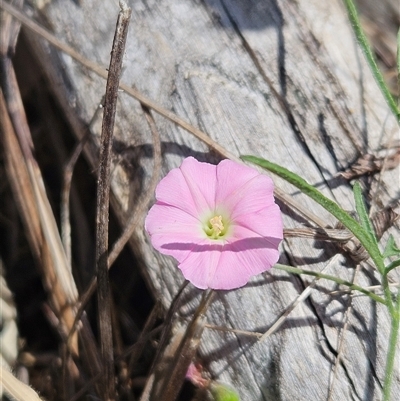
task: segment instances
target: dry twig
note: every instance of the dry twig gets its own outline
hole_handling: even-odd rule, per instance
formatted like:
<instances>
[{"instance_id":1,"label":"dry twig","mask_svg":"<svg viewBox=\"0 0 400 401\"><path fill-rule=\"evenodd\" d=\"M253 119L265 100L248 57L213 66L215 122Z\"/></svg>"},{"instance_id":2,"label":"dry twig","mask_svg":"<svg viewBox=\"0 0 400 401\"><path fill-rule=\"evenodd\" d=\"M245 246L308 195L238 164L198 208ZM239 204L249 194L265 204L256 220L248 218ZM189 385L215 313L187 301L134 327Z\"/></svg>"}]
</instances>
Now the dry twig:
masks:
<instances>
[{"instance_id":1,"label":"dry twig","mask_svg":"<svg viewBox=\"0 0 400 401\"><path fill-rule=\"evenodd\" d=\"M97 197L96 230L96 258L98 289L98 311L101 351L105 371L104 386L104 398L110 400L115 399L115 383L111 309L111 293L108 275L108 235L109 213L110 172L111 158L111 149L114 126L119 83L127 33L131 14L131 10L124 1L120 1L120 9L112 49L107 82L101 139Z\"/></svg>"}]
</instances>

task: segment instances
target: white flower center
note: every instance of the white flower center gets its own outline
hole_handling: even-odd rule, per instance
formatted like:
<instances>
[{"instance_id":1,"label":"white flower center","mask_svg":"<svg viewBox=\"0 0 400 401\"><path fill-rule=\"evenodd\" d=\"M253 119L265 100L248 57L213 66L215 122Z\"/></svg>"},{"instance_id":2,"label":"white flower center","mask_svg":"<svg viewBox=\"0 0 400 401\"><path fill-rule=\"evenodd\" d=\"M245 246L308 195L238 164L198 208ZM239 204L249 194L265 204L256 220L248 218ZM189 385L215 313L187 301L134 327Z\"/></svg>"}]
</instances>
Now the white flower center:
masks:
<instances>
[{"instance_id":1,"label":"white flower center","mask_svg":"<svg viewBox=\"0 0 400 401\"><path fill-rule=\"evenodd\" d=\"M212 231L213 237L218 237L224 229L224 226L222 221L222 217L220 214L219 216L215 216L209 220L210 227Z\"/></svg>"},{"instance_id":2,"label":"white flower center","mask_svg":"<svg viewBox=\"0 0 400 401\"><path fill-rule=\"evenodd\" d=\"M215 240L219 240L225 238L229 229L230 223L223 215L214 215L212 218L205 220L203 227L204 232L210 239Z\"/></svg>"}]
</instances>

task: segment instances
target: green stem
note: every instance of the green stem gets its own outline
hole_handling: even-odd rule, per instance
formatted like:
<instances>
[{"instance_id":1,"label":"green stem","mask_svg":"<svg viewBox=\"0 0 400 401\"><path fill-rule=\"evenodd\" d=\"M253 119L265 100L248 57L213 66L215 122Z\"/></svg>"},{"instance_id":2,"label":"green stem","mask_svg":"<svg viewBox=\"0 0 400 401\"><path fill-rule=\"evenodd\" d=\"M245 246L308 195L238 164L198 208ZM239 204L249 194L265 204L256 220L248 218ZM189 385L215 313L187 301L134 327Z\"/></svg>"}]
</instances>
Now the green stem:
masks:
<instances>
[{"instance_id":1,"label":"green stem","mask_svg":"<svg viewBox=\"0 0 400 401\"><path fill-rule=\"evenodd\" d=\"M387 306L390 314L392 317L395 313L395 305L393 305L392 299L392 295L390 289L388 279L386 274L382 274L384 275L381 275L382 279L382 285L384 292L385 297Z\"/></svg>"},{"instance_id":2,"label":"green stem","mask_svg":"<svg viewBox=\"0 0 400 401\"><path fill-rule=\"evenodd\" d=\"M360 184L357 180L353 187L354 198L355 198L356 209L360 222L360 224L364 229L366 233L369 237L375 248L379 251L378 242L376 238L375 232L368 214L363 198ZM382 259L382 254L380 254L380 258ZM379 273L383 274L383 270Z\"/></svg>"},{"instance_id":3,"label":"green stem","mask_svg":"<svg viewBox=\"0 0 400 401\"><path fill-rule=\"evenodd\" d=\"M348 287L352 290L358 291L368 296L375 301L386 305L386 301L382 298L372 292L368 291L363 288L348 281L341 279L337 277L313 271L296 268L290 266L279 264L277 264L273 267L289 273L301 275L302 274L313 276L322 279L326 279L334 282L340 285L343 285Z\"/></svg>"},{"instance_id":4,"label":"green stem","mask_svg":"<svg viewBox=\"0 0 400 401\"><path fill-rule=\"evenodd\" d=\"M393 374L394 365L400 326L400 288L397 295L397 310L392 314L391 319L391 330L389 340L389 345L385 371L385 377L383 389L383 401L390 401L391 389Z\"/></svg>"},{"instance_id":5,"label":"green stem","mask_svg":"<svg viewBox=\"0 0 400 401\"><path fill-rule=\"evenodd\" d=\"M360 21L353 0L344 0L348 13L348 14L356 36L364 53L368 63L372 71L374 77L386 101L394 115L399 125L400 123L400 111L387 86L385 82L382 74L376 63L373 53L370 47L367 39L361 27Z\"/></svg>"},{"instance_id":6,"label":"green stem","mask_svg":"<svg viewBox=\"0 0 400 401\"><path fill-rule=\"evenodd\" d=\"M400 259L398 260L397 260L391 263L386 267L385 271L385 275L387 275L390 271L399 266L400 266Z\"/></svg>"},{"instance_id":7,"label":"green stem","mask_svg":"<svg viewBox=\"0 0 400 401\"><path fill-rule=\"evenodd\" d=\"M356 182L353 187L357 213L360 220L360 224L363 228L366 234L368 235L371 242L372 248L367 250L373 259L382 278L382 284L388 308L391 315L393 315L394 311L394 307L392 302L392 298L387 277L387 272L384 263L384 258L382 254L379 249L378 242L376 238L375 232L370 219L367 212L363 198L360 184Z\"/></svg>"},{"instance_id":8,"label":"green stem","mask_svg":"<svg viewBox=\"0 0 400 401\"><path fill-rule=\"evenodd\" d=\"M398 106L400 109L400 29L398 30L397 39L397 75L398 93L399 93L398 98Z\"/></svg>"}]
</instances>

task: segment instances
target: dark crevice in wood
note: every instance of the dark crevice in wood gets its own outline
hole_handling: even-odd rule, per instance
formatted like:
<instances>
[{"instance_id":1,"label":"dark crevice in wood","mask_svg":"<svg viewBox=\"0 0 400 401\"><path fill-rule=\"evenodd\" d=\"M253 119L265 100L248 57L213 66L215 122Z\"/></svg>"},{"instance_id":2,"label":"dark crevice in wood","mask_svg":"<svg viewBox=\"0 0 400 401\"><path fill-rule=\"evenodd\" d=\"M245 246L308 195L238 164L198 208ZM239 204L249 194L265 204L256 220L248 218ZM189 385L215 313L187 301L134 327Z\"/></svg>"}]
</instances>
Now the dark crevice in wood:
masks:
<instances>
[{"instance_id":1,"label":"dark crevice in wood","mask_svg":"<svg viewBox=\"0 0 400 401\"><path fill-rule=\"evenodd\" d=\"M291 109L291 107L285 96L286 91L284 90L287 86L286 79L282 80L281 75L285 73L284 62L284 40L282 30L283 20L279 21L281 25L277 27L279 33L280 43L278 44L279 52L279 74L281 78L282 94L277 91L261 64L256 53L255 53L250 44L246 39L240 28L229 11L228 7L223 3L225 2L221 0L222 6L234 30L240 39L245 50L251 59L263 79L267 84L276 100L277 100L282 109L293 132L301 145L303 149L320 173L321 177L325 180L325 175L320 165L307 144L306 136ZM278 10L279 10L277 3L276 5Z\"/></svg>"}]
</instances>

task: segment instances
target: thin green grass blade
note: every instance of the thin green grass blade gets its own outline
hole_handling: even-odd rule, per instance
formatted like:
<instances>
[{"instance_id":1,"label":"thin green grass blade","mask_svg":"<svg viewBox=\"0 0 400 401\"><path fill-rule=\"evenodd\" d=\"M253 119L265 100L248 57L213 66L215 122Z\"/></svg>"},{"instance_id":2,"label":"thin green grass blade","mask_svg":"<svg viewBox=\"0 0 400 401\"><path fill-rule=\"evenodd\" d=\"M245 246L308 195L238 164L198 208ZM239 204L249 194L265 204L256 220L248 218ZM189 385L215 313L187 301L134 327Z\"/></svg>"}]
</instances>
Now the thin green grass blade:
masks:
<instances>
[{"instance_id":1,"label":"thin green grass blade","mask_svg":"<svg viewBox=\"0 0 400 401\"><path fill-rule=\"evenodd\" d=\"M386 245L383 253L383 257L386 258L393 256L396 256L400 254L400 250L396 243L392 234L390 234Z\"/></svg>"},{"instance_id":2,"label":"thin green grass blade","mask_svg":"<svg viewBox=\"0 0 400 401\"><path fill-rule=\"evenodd\" d=\"M397 77L398 91L400 94L400 29L398 30L397 39ZM399 93L398 102L398 108L400 108L400 95Z\"/></svg>"},{"instance_id":3,"label":"thin green grass blade","mask_svg":"<svg viewBox=\"0 0 400 401\"><path fill-rule=\"evenodd\" d=\"M387 266L386 265L385 271L386 276L390 271L400 266L400 259L398 260L397 260L391 263Z\"/></svg>"},{"instance_id":4,"label":"thin green grass blade","mask_svg":"<svg viewBox=\"0 0 400 401\"><path fill-rule=\"evenodd\" d=\"M348 13L349 17L355 33L357 39L369 65L376 81L385 99L391 110L395 116L399 125L400 123L400 111L387 86L380 70L376 63L375 58L364 33L361 26L357 11L354 4L353 0L344 0Z\"/></svg>"},{"instance_id":5,"label":"thin green grass blade","mask_svg":"<svg viewBox=\"0 0 400 401\"><path fill-rule=\"evenodd\" d=\"M364 202L360 184L356 181L353 187L353 192L355 200L355 204L357 213L360 219L360 223L366 232L369 236L372 242L374 242L375 246L378 247L378 243L375 234L374 229L371 222Z\"/></svg>"},{"instance_id":6,"label":"thin green grass blade","mask_svg":"<svg viewBox=\"0 0 400 401\"><path fill-rule=\"evenodd\" d=\"M348 281L342 279L338 277L300 268L279 264L275 264L274 267L279 270L294 274L300 275L302 274L332 281L340 285L343 285L354 291L358 291L369 297L379 303L386 305L386 300L372 292L365 289Z\"/></svg>"}]
</instances>

